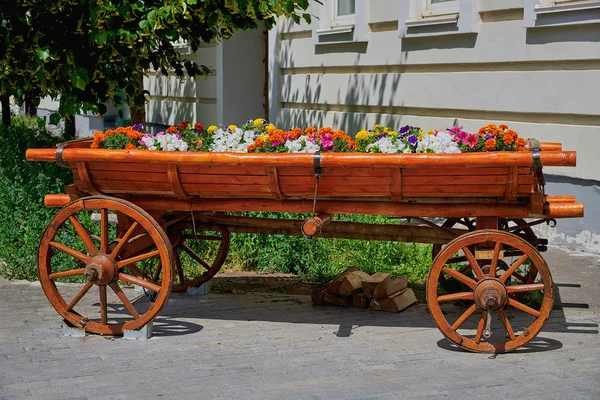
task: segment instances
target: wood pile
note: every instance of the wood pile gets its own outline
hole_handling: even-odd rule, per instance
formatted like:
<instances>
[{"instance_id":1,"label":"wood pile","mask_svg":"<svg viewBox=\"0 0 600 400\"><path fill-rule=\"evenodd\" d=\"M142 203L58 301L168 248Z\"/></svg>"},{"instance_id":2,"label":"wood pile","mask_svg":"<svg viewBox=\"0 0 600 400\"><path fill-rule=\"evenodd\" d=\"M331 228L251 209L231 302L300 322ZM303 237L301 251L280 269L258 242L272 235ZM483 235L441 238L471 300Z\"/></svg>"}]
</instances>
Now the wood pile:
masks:
<instances>
[{"instance_id":1,"label":"wood pile","mask_svg":"<svg viewBox=\"0 0 600 400\"><path fill-rule=\"evenodd\" d=\"M340 306L360 308L368 308L372 310L380 310L392 312L400 312L416 302L416 298L413 290L407 287L408 279L406 275L392 279L391 274L378 272L372 275L366 273L356 266L348 268L336 278L327 284L315 290L312 294L313 305L335 304Z\"/></svg>"}]
</instances>

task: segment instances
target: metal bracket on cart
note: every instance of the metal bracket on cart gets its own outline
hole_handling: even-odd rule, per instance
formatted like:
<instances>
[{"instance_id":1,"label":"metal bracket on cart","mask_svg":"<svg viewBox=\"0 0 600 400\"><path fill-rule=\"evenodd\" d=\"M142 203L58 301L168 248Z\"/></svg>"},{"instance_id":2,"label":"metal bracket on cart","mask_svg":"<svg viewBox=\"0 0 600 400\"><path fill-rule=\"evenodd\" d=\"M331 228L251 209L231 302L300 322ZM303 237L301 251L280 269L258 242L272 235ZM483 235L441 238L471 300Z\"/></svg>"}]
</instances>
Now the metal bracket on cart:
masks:
<instances>
[{"instance_id":1,"label":"metal bracket on cart","mask_svg":"<svg viewBox=\"0 0 600 400\"><path fill-rule=\"evenodd\" d=\"M535 171L537 178L542 190L542 192L545 196L545 187L546 183L542 169L541 156L541 149L540 144L538 140L534 138L530 138L529 141L531 147L531 151L533 160L533 167Z\"/></svg>"}]
</instances>

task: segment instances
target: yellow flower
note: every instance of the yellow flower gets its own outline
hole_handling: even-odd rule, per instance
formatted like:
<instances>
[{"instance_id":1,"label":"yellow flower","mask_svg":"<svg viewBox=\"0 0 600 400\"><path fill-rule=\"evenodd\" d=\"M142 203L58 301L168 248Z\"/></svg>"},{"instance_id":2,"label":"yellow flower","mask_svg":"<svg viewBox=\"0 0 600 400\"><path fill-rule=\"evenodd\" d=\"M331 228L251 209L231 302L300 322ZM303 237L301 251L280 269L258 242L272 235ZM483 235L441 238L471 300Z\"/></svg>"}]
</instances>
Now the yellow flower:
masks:
<instances>
[{"instance_id":1,"label":"yellow flower","mask_svg":"<svg viewBox=\"0 0 600 400\"><path fill-rule=\"evenodd\" d=\"M272 124L268 124L265 128L265 129L267 133L277 128L271 123Z\"/></svg>"},{"instance_id":2,"label":"yellow flower","mask_svg":"<svg viewBox=\"0 0 600 400\"><path fill-rule=\"evenodd\" d=\"M388 134L390 136L398 136L398 132L394 131L389 131Z\"/></svg>"},{"instance_id":3,"label":"yellow flower","mask_svg":"<svg viewBox=\"0 0 600 400\"><path fill-rule=\"evenodd\" d=\"M210 126L209 126L207 130L208 134L212 134L211 135L218 129L217 126L213 125L212 125Z\"/></svg>"},{"instance_id":4,"label":"yellow flower","mask_svg":"<svg viewBox=\"0 0 600 400\"><path fill-rule=\"evenodd\" d=\"M253 123L255 127L259 127L263 125L263 123L264 119L262 118L258 118L253 121Z\"/></svg>"},{"instance_id":5,"label":"yellow flower","mask_svg":"<svg viewBox=\"0 0 600 400\"><path fill-rule=\"evenodd\" d=\"M229 125L228 128L231 132L234 132L237 128L237 126L232 124L233 125Z\"/></svg>"},{"instance_id":6,"label":"yellow flower","mask_svg":"<svg viewBox=\"0 0 600 400\"><path fill-rule=\"evenodd\" d=\"M383 127L379 124L376 124L374 127L374 129L380 129Z\"/></svg>"},{"instance_id":7,"label":"yellow flower","mask_svg":"<svg viewBox=\"0 0 600 400\"><path fill-rule=\"evenodd\" d=\"M384 130L385 133L389 133L390 129L389 127L385 127Z\"/></svg>"},{"instance_id":8,"label":"yellow flower","mask_svg":"<svg viewBox=\"0 0 600 400\"><path fill-rule=\"evenodd\" d=\"M367 130L361 130L355 136L358 141L368 140L369 136L369 134Z\"/></svg>"}]
</instances>

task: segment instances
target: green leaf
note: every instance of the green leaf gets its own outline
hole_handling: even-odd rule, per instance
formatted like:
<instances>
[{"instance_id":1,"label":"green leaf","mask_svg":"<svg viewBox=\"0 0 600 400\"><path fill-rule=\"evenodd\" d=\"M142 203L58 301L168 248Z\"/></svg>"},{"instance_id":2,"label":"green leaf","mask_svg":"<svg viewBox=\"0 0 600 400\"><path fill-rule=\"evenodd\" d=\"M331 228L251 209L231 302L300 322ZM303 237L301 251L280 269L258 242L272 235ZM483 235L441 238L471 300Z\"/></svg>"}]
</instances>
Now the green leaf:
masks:
<instances>
[{"instance_id":1,"label":"green leaf","mask_svg":"<svg viewBox=\"0 0 600 400\"><path fill-rule=\"evenodd\" d=\"M58 125L59 121L60 123L61 118L60 114L56 113L52 113L49 118L50 122L50 124L54 125Z\"/></svg>"},{"instance_id":2,"label":"green leaf","mask_svg":"<svg viewBox=\"0 0 600 400\"><path fill-rule=\"evenodd\" d=\"M148 20L141 20L139 23L139 27L142 29L146 29L149 23Z\"/></svg>"},{"instance_id":3,"label":"green leaf","mask_svg":"<svg viewBox=\"0 0 600 400\"><path fill-rule=\"evenodd\" d=\"M197 4L197 0L186 0L186 3L189 5L195 5Z\"/></svg>"},{"instance_id":4,"label":"green leaf","mask_svg":"<svg viewBox=\"0 0 600 400\"><path fill-rule=\"evenodd\" d=\"M86 87L89 82L88 72L87 69L83 68L79 68L74 72L73 76L72 81L75 87L81 90L85 90Z\"/></svg>"},{"instance_id":5,"label":"green leaf","mask_svg":"<svg viewBox=\"0 0 600 400\"><path fill-rule=\"evenodd\" d=\"M37 48L37 54L38 58L44 61L50 57L50 54L48 49Z\"/></svg>"},{"instance_id":6,"label":"green leaf","mask_svg":"<svg viewBox=\"0 0 600 400\"><path fill-rule=\"evenodd\" d=\"M108 34L107 31L102 31L98 33L97 33L95 38L95 42L99 45L104 45L107 41Z\"/></svg>"}]
</instances>

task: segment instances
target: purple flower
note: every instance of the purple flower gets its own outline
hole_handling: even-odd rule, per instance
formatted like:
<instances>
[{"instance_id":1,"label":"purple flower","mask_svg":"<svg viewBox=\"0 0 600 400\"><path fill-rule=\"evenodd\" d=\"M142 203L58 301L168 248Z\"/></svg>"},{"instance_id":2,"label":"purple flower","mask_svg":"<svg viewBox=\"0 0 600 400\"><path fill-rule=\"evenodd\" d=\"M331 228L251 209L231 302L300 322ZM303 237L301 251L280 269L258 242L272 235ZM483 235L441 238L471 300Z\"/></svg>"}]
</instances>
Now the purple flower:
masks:
<instances>
[{"instance_id":1,"label":"purple flower","mask_svg":"<svg viewBox=\"0 0 600 400\"><path fill-rule=\"evenodd\" d=\"M174 134L174 137L178 140L182 139L181 138L179 134Z\"/></svg>"},{"instance_id":2,"label":"purple flower","mask_svg":"<svg viewBox=\"0 0 600 400\"><path fill-rule=\"evenodd\" d=\"M381 134L380 134L376 136L376 140L378 140L387 136L389 135L387 133L383 133Z\"/></svg>"},{"instance_id":3,"label":"purple flower","mask_svg":"<svg viewBox=\"0 0 600 400\"><path fill-rule=\"evenodd\" d=\"M133 125L132 129L139 132L140 131L143 129L143 125L141 123L137 123Z\"/></svg>"},{"instance_id":4,"label":"purple flower","mask_svg":"<svg viewBox=\"0 0 600 400\"><path fill-rule=\"evenodd\" d=\"M416 135L412 135L407 138L409 144L413 145L417 144L418 140L418 137Z\"/></svg>"},{"instance_id":5,"label":"purple flower","mask_svg":"<svg viewBox=\"0 0 600 400\"><path fill-rule=\"evenodd\" d=\"M485 140L491 139L495 139L495 136L491 134L486 134L484 137Z\"/></svg>"},{"instance_id":6,"label":"purple flower","mask_svg":"<svg viewBox=\"0 0 600 400\"><path fill-rule=\"evenodd\" d=\"M412 127L408 125L404 126L399 130L400 135L401 134L402 134L406 133L412 129Z\"/></svg>"}]
</instances>

